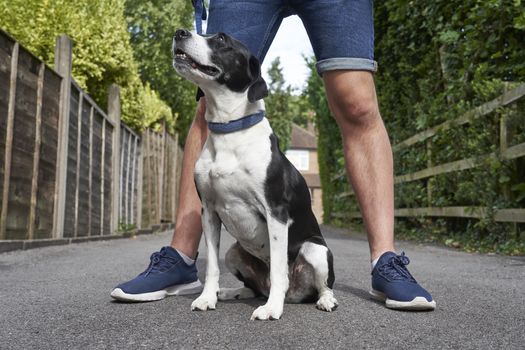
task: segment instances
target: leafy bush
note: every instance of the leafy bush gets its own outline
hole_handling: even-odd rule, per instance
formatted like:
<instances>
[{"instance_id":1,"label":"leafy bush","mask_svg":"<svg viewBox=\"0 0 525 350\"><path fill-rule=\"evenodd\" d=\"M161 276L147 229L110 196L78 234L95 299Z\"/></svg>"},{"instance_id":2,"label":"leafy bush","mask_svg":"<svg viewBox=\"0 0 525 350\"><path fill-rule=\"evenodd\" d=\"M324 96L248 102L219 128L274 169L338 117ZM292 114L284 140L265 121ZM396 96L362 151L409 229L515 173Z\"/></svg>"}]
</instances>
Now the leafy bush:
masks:
<instances>
[{"instance_id":1,"label":"leafy bush","mask_svg":"<svg viewBox=\"0 0 525 350\"><path fill-rule=\"evenodd\" d=\"M54 60L54 52L56 37L63 33L68 35L73 40L73 61L72 74L81 87L85 90L102 106L106 106L109 86L113 83L119 84L122 91L122 118L129 125L139 131L149 126L149 124L157 121L153 115L146 115L150 109L144 109L144 96L148 94L148 105L156 104L161 109L168 107L156 95L151 93L142 83L138 74L138 65L134 59L124 14L124 0L0 0L0 25L32 52L52 67ZM168 122L173 123L173 118L169 118L166 111L162 116L168 118Z\"/></svg>"},{"instance_id":2,"label":"leafy bush","mask_svg":"<svg viewBox=\"0 0 525 350\"><path fill-rule=\"evenodd\" d=\"M380 68L375 77L380 108L393 145L421 131L460 116L467 111L496 97L525 81L525 8L520 0L465 1L461 2L389 0L375 3L376 56ZM499 223L493 220L494 211L503 208L523 208L525 204L525 159L506 160L497 156L484 160L484 155L499 152L499 119L504 114L508 121L511 146L525 141L524 98L516 104L499 109L468 124L439 132L429 140L432 145L430 151L424 142L399 151L395 153L395 174L400 175L424 169L430 164L436 165L466 158L473 158L483 162L481 166L471 170L444 174L432 178L396 185L396 207L455 206L481 206L489 208L487 217L477 220L454 218L406 218L396 220L396 232L402 235L439 241L471 250L496 251L512 254L525 254L522 233L523 224ZM312 68L308 89L319 117L321 135L326 134L319 139L320 157L326 222L349 223L348 210L343 208L355 205L341 203L356 200L339 196L345 177L335 180L327 174L342 172L341 144L333 125L329 126L330 114L327 109L320 81Z\"/></svg>"},{"instance_id":3,"label":"leafy bush","mask_svg":"<svg viewBox=\"0 0 525 350\"><path fill-rule=\"evenodd\" d=\"M177 28L191 28L193 19L193 8L190 0L125 0L125 16L131 37L131 44L135 59L138 64L138 69L141 79L150 83L151 89L157 91L158 95L176 113L172 120L177 120L176 125L170 121L166 124L181 135L180 141L184 142L188 130L195 113L195 97L196 89L193 84L177 75L172 66L172 55L171 50L173 36ZM146 117L147 121L151 121L151 117Z\"/></svg>"}]
</instances>

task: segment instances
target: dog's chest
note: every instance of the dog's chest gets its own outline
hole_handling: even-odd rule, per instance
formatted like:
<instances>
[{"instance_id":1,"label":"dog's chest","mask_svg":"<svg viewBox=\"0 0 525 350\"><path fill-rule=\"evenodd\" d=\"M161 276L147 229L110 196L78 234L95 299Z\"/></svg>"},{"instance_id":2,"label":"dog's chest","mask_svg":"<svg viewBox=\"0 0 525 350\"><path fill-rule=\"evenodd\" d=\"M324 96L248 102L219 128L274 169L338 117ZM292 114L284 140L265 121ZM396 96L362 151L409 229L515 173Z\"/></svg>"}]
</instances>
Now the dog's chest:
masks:
<instances>
[{"instance_id":1,"label":"dog's chest","mask_svg":"<svg viewBox=\"0 0 525 350\"><path fill-rule=\"evenodd\" d=\"M249 251L256 256L265 255L268 248L268 236L265 218L267 210L267 206L264 191L265 182L268 165L271 159L269 135L263 131L256 132L252 129L250 133L241 132L227 135L210 135L195 168L195 179L203 204L213 209L219 216L227 230Z\"/></svg>"}]
</instances>

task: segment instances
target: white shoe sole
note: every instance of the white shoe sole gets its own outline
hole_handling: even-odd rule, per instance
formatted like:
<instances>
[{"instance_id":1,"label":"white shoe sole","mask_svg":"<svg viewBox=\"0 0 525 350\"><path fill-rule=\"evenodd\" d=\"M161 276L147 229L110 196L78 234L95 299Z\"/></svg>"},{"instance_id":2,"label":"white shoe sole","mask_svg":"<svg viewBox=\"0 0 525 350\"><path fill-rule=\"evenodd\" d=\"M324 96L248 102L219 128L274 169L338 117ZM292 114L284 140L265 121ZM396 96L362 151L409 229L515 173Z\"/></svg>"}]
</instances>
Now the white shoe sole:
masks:
<instances>
[{"instance_id":1,"label":"white shoe sole","mask_svg":"<svg viewBox=\"0 0 525 350\"><path fill-rule=\"evenodd\" d=\"M198 280L197 281L187 284L173 286L162 290L153 292L137 294L131 294L125 293L121 288L116 288L112 291L110 295L115 299L122 301L133 302L140 302L155 301L163 299L168 296L177 295L187 295L200 293L202 291L203 287L202 283Z\"/></svg>"},{"instance_id":2,"label":"white shoe sole","mask_svg":"<svg viewBox=\"0 0 525 350\"><path fill-rule=\"evenodd\" d=\"M368 292L373 298L380 301L384 301L387 308L395 309L400 310L411 310L416 311L429 310L433 310L436 308L436 304L435 299L429 302L426 298L422 297L417 297L410 301L398 301L387 298L385 294L381 292L372 289Z\"/></svg>"}]
</instances>

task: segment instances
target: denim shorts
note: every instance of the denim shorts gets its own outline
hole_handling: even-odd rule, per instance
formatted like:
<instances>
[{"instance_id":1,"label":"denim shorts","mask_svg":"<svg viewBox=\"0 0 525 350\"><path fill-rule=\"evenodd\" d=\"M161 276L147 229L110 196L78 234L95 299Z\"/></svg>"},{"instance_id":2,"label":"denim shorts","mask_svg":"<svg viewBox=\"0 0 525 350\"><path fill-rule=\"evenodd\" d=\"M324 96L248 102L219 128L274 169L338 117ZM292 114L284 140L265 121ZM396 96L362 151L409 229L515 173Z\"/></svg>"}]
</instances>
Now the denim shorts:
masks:
<instances>
[{"instance_id":1,"label":"denim shorts","mask_svg":"<svg viewBox=\"0 0 525 350\"><path fill-rule=\"evenodd\" d=\"M283 19L295 14L301 18L311 42L317 61L317 70L319 74L329 70L363 70L375 72L377 68L377 64L374 60L373 0L210 0L209 15L207 26L207 34L213 34L219 32L223 32L232 36L246 45L262 62L272 42Z\"/></svg>"}]
</instances>

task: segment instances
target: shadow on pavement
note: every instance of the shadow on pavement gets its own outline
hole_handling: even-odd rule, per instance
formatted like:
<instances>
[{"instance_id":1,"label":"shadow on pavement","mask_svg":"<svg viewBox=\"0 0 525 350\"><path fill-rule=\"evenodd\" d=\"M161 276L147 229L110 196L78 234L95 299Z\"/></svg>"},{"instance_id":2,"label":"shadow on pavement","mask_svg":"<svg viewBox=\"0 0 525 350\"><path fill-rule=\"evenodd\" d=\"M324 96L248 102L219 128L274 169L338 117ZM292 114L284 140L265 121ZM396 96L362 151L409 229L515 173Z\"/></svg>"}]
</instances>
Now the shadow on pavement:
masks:
<instances>
[{"instance_id":1,"label":"shadow on pavement","mask_svg":"<svg viewBox=\"0 0 525 350\"><path fill-rule=\"evenodd\" d=\"M377 300L371 298L368 292L362 289L349 286L345 284L339 283L334 283L334 288L333 286L334 291L340 291L344 292L349 293L362 299L368 301L376 303L382 305L384 303Z\"/></svg>"}]
</instances>

